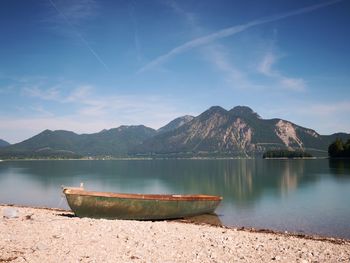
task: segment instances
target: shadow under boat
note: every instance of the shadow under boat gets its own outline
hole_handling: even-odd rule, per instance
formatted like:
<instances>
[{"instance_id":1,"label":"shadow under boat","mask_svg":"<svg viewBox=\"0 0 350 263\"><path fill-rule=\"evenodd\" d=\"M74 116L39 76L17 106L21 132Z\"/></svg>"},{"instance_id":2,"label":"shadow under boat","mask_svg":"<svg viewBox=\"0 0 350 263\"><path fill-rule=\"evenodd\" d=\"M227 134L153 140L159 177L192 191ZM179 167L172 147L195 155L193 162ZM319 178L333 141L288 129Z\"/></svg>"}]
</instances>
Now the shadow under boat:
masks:
<instances>
[{"instance_id":1,"label":"shadow under boat","mask_svg":"<svg viewBox=\"0 0 350 263\"><path fill-rule=\"evenodd\" d=\"M218 215L216 213L213 213L209 214L204 214L195 216L187 217L181 219L177 219L173 221L188 223L199 224L203 224L215 226L223 226L223 224L220 219Z\"/></svg>"}]
</instances>

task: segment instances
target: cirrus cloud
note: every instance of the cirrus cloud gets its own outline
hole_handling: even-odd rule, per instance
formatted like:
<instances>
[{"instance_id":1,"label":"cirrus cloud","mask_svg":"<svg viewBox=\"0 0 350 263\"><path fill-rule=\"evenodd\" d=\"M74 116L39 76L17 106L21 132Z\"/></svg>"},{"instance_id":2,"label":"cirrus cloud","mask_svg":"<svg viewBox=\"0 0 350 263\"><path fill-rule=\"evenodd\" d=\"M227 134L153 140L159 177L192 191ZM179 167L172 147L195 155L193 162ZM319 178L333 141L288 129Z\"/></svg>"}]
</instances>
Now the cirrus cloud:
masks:
<instances>
[{"instance_id":1,"label":"cirrus cloud","mask_svg":"<svg viewBox=\"0 0 350 263\"><path fill-rule=\"evenodd\" d=\"M274 69L273 67L278 61L280 57L276 56L275 54L270 51L268 51L263 57L262 61L261 62L258 66L257 68L258 72L259 72L269 78L273 79L278 85L279 86L285 89L295 91L304 91L306 87L306 81L301 78L295 78L289 77L283 74L279 71Z\"/></svg>"}]
</instances>

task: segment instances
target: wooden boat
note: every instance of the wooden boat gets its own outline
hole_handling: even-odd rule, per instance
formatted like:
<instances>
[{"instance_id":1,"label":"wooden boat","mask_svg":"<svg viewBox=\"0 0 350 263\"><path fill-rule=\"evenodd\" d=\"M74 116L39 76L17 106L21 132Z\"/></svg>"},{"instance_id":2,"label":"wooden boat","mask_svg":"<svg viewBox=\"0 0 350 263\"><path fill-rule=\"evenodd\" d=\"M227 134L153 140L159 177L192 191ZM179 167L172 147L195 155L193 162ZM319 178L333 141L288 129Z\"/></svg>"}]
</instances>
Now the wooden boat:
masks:
<instances>
[{"instance_id":1,"label":"wooden boat","mask_svg":"<svg viewBox=\"0 0 350 263\"><path fill-rule=\"evenodd\" d=\"M64 188L63 192L71 209L79 217L103 218L110 219L148 220L175 219L209 213L213 213L223 197L206 195L171 195L149 194L128 194L104 192L87 191L82 188Z\"/></svg>"}]
</instances>

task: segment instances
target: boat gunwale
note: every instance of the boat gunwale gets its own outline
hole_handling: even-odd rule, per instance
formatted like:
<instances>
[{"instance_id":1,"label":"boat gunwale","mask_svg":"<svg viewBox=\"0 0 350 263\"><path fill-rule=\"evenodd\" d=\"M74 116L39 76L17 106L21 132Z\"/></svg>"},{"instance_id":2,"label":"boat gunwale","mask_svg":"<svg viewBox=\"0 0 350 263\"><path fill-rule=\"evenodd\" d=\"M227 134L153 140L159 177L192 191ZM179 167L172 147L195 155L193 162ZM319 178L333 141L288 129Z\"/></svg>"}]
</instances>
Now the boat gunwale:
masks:
<instances>
[{"instance_id":1,"label":"boat gunwale","mask_svg":"<svg viewBox=\"0 0 350 263\"><path fill-rule=\"evenodd\" d=\"M66 195L80 195L84 196L105 197L115 198L128 199L149 200L172 201L221 201L223 198L220 196L207 195L201 194L189 195L167 194L139 194L119 193L107 192L87 191L83 189L69 188L64 188L63 193Z\"/></svg>"}]
</instances>

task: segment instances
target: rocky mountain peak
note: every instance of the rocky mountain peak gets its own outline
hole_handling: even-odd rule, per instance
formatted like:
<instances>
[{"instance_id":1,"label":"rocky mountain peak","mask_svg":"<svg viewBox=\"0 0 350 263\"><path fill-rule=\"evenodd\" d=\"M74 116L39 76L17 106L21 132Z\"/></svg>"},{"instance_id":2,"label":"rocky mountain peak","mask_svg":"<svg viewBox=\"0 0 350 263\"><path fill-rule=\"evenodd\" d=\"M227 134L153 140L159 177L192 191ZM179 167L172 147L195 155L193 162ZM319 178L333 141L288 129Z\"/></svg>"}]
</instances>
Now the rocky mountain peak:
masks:
<instances>
[{"instance_id":1,"label":"rocky mountain peak","mask_svg":"<svg viewBox=\"0 0 350 263\"><path fill-rule=\"evenodd\" d=\"M51 134L53 131L49 129L46 129L40 133L38 134Z\"/></svg>"},{"instance_id":2,"label":"rocky mountain peak","mask_svg":"<svg viewBox=\"0 0 350 263\"><path fill-rule=\"evenodd\" d=\"M198 120L204 120L218 117L219 116L221 117L226 116L228 115L228 111L225 109L219 106L212 106L212 107L205 111L196 118Z\"/></svg>"},{"instance_id":3,"label":"rocky mountain peak","mask_svg":"<svg viewBox=\"0 0 350 263\"><path fill-rule=\"evenodd\" d=\"M206 112L215 113L227 113L227 110L219 106L213 106L209 108Z\"/></svg>"},{"instance_id":4,"label":"rocky mountain peak","mask_svg":"<svg viewBox=\"0 0 350 263\"><path fill-rule=\"evenodd\" d=\"M195 118L193 116L189 115L184 115L186 116L180 117L182 120L187 122L192 120Z\"/></svg>"},{"instance_id":5,"label":"rocky mountain peak","mask_svg":"<svg viewBox=\"0 0 350 263\"><path fill-rule=\"evenodd\" d=\"M158 133L163 133L176 129L193 120L194 118L195 117L188 115L186 115L175 119L164 126L158 129L157 132Z\"/></svg>"},{"instance_id":6,"label":"rocky mountain peak","mask_svg":"<svg viewBox=\"0 0 350 263\"><path fill-rule=\"evenodd\" d=\"M255 117L260 119L261 117L249 107L245 106L237 106L233 108L229 111L231 113L229 114L240 116L250 116Z\"/></svg>"}]
</instances>

